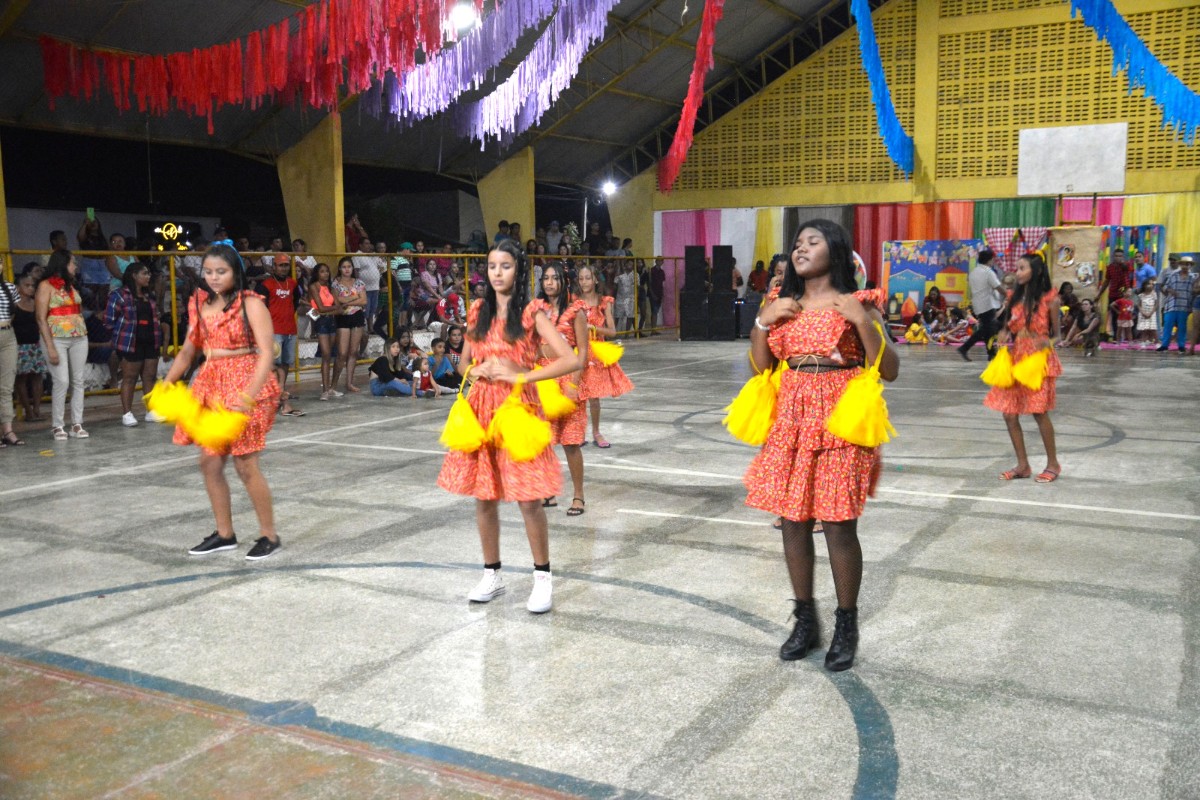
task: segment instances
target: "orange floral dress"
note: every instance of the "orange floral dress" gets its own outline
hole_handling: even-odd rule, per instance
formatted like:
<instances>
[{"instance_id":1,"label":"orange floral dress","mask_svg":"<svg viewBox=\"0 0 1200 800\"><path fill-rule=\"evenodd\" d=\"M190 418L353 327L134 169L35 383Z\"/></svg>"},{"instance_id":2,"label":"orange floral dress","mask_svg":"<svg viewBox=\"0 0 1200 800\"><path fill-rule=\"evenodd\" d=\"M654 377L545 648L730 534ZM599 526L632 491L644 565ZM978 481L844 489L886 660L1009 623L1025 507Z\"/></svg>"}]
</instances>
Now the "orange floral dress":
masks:
<instances>
[{"instance_id":1,"label":"orange floral dress","mask_svg":"<svg viewBox=\"0 0 1200 800\"><path fill-rule=\"evenodd\" d=\"M867 497L873 493L881 465L879 449L854 445L826 431L825 425L849 380L862 372L858 367L813 373L790 369L783 373L777 403L777 417L761 450L743 476L748 491L746 505L795 521L815 519L832 522L848 521L861 516ZM791 319L772 326L767 342L773 355L780 360L807 355L861 365L865 357L864 348L854 327L834 309L803 310ZM885 296L881 289L854 292L862 305L882 310ZM767 295L768 303L778 298L778 286Z\"/></svg>"},{"instance_id":2,"label":"orange floral dress","mask_svg":"<svg viewBox=\"0 0 1200 800\"><path fill-rule=\"evenodd\" d=\"M560 494L562 486L561 470L552 448L548 447L531 462L514 462L502 448L486 443L473 453L451 451L447 453L437 480L438 486L451 492L484 500L526 501L539 500ZM505 319L494 319L486 337L482 341L475 339L473 333L483 300L475 300L468 312L466 324L472 359L477 363L493 357L509 359L527 371L533 368L541 341L536 331L535 320L539 312L551 316L549 307L543 300L533 300L524 309L521 321L526 334L514 343L504 339ZM512 391L512 384L479 379L474 381L467 394L467 400L481 425L486 429L495 412ZM535 385L527 384L522 389L522 398L542 416Z\"/></svg>"},{"instance_id":3,"label":"orange floral dress","mask_svg":"<svg viewBox=\"0 0 1200 800\"><path fill-rule=\"evenodd\" d=\"M219 349L236 350L255 347L253 335L242 312L242 305L247 297L262 303L261 297L253 291L244 291L225 312L213 319L204 319L201 315L201 303L206 294L198 289L189 302L189 319L193 321L189 337L193 345L202 351ZM203 404L212 407L219 403L228 408L234 406L252 381L257 368L258 353L209 359L200 367L191 385L192 394ZM280 395L280 388L273 373L255 398L255 405L249 416L249 421L241 435L224 450L216 451L204 448L205 452L215 455L242 456L264 450L267 434L273 425ZM187 445L194 443L178 425L173 437L174 444Z\"/></svg>"},{"instance_id":4,"label":"orange floral dress","mask_svg":"<svg viewBox=\"0 0 1200 800\"><path fill-rule=\"evenodd\" d=\"M574 411L565 416L550 422L552 430L552 444L563 445L582 445L586 439L586 403L582 400L578 400ZM574 324L578 313L586 313L587 307L585 301L577 299L569 304L556 321L553 316L553 307L549 307L549 315L556 328L566 341L569 347L573 348L577 346ZM556 379L562 391L566 394L570 384L574 383L576 379L573 372ZM539 357L537 364L547 367L554 359Z\"/></svg>"},{"instance_id":5,"label":"orange floral dress","mask_svg":"<svg viewBox=\"0 0 1200 800\"><path fill-rule=\"evenodd\" d=\"M589 358L581 380L579 395L581 401L619 396L632 390L634 386L617 362L607 368L589 353ZM597 306L587 306L585 301L589 326L602 327L606 324L605 310L613 305L614 299L609 296L602 296Z\"/></svg>"},{"instance_id":6,"label":"orange floral dress","mask_svg":"<svg viewBox=\"0 0 1200 800\"><path fill-rule=\"evenodd\" d=\"M1058 292L1052 288L1042 299L1035 311L1032 319L1027 319L1025 305L1021 303L1013 307L1007 326L1012 338L1008 348L1014 364L1041 349L1048 349L1047 373L1040 390L1034 391L1018 382L1007 388L993 387L985 397L984 403L987 407L1005 414L1040 414L1053 410L1056 402L1056 378L1062 374L1062 365L1054 349L1051 334L1051 309L1059 303Z\"/></svg>"}]
</instances>

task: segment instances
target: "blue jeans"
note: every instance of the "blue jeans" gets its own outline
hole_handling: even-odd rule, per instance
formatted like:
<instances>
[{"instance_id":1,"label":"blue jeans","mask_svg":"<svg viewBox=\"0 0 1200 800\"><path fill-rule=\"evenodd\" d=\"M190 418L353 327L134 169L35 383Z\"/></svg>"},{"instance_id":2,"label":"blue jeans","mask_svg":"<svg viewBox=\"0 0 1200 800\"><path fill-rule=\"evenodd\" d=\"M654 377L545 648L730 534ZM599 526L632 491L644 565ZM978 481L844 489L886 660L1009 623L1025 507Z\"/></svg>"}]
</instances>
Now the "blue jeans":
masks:
<instances>
[{"instance_id":1,"label":"blue jeans","mask_svg":"<svg viewBox=\"0 0 1200 800\"><path fill-rule=\"evenodd\" d=\"M394 389L404 396L411 396L412 392L412 388L411 383L395 379L385 383L378 378L372 377L370 381L370 391L373 396L385 396L388 389Z\"/></svg>"},{"instance_id":2,"label":"blue jeans","mask_svg":"<svg viewBox=\"0 0 1200 800\"><path fill-rule=\"evenodd\" d=\"M1175 329L1177 346L1180 351L1184 350L1187 333L1187 320L1190 312L1185 309L1163 313L1163 326L1160 345L1163 349L1169 346L1172 330Z\"/></svg>"},{"instance_id":3,"label":"blue jeans","mask_svg":"<svg viewBox=\"0 0 1200 800\"><path fill-rule=\"evenodd\" d=\"M380 290L366 290L367 300L367 304L365 309L368 328L372 325L372 323L375 318L377 309L379 308L379 304Z\"/></svg>"}]
</instances>

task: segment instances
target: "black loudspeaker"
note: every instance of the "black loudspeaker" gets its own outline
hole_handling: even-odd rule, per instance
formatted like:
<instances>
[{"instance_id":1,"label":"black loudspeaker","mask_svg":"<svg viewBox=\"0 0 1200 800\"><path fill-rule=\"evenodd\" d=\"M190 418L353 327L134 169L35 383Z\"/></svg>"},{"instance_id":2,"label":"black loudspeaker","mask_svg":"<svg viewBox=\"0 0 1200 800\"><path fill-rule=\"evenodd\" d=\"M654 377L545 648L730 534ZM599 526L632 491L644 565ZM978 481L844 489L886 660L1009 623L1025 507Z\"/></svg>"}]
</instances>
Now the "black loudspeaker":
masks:
<instances>
[{"instance_id":1,"label":"black loudspeaker","mask_svg":"<svg viewBox=\"0 0 1200 800\"><path fill-rule=\"evenodd\" d=\"M685 291L680 293L679 319L681 340L702 340L708 338L708 295L701 291Z\"/></svg>"},{"instance_id":2,"label":"black loudspeaker","mask_svg":"<svg viewBox=\"0 0 1200 800\"><path fill-rule=\"evenodd\" d=\"M727 245L718 245L712 247L712 267L711 280L714 290L721 291L727 291L732 289L733 269L733 262L732 247Z\"/></svg>"},{"instance_id":3,"label":"black loudspeaker","mask_svg":"<svg viewBox=\"0 0 1200 800\"><path fill-rule=\"evenodd\" d=\"M735 304L736 312L738 333L739 337L750 337L754 322L760 307L762 297L758 292L748 291L739 302Z\"/></svg>"},{"instance_id":4,"label":"black loudspeaker","mask_svg":"<svg viewBox=\"0 0 1200 800\"><path fill-rule=\"evenodd\" d=\"M703 246L685 246L685 280L682 292L705 292L707 276L707 265L705 261L705 252Z\"/></svg>"},{"instance_id":5,"label":"black loudspeaker","mask_svg":"<svg viewBox=\"0 0 1200 800\"><path fill-rule=\"evenodd\" d=\"M707 330L708 338L714 340L732 340L736 338L737 331L735 323L734 302L737 298L737 293L730 291L713 291L708 298L708 323Z\"/></svg>"}]
</instances>

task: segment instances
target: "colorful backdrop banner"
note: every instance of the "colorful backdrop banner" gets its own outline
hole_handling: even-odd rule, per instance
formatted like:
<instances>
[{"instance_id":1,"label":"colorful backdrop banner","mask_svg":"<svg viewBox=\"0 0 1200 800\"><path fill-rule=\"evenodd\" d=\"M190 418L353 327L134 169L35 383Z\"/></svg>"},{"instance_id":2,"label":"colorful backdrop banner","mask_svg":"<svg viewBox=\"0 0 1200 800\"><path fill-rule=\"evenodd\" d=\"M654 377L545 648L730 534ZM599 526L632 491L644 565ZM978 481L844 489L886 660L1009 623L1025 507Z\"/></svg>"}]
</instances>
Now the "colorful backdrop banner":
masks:
<instances>
[{"instance_id":1,"label":"colorful backdrop banner","mask_svg":"<svg viewBox=\"0 0 1200 800\"><path fill-rule=\"evenodd\" d=\"M904 320L906 325L920 311L929 289L936 286L945 300L948 308L960 304L967 296L967 279L970 269L975 265L978 252L983 246L983 241L978 239L954 239L950 240L923 240L887 241L882 244L883 272L880 285L888 296L888 320Z\"/></svg>"}]
</instances>

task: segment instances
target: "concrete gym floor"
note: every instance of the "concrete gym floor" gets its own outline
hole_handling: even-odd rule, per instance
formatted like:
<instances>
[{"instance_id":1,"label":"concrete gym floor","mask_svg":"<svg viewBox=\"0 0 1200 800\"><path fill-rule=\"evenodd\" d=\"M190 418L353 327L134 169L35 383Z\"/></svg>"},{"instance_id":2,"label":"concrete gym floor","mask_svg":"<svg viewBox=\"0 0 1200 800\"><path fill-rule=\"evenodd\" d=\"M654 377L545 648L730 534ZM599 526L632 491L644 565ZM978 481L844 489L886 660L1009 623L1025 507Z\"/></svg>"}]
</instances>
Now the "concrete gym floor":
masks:
<instances>
[{"instance_id":1,"label":"concrete gym floor","mask_svg":"<svg viewBox=\"0 0 1200 800\"><path fill-rule=\"evenodd\" d=\"M321 403L311 379L298 390L307 417L278 419L264 460L285 549L262 563L242 559L257 530L252 510L230 469L241 550L198 559L185 553L214 527L193 452L173 447L163 426L120 427L114 400L91 401L86 416L92 439L54 444L44 430L22 430L29 446L0 454L0 798L185 797L1200 798L1200 513L1196 499L1200 361L1171 354L1102 351L1094 360L1067 353L1054 415L1064 475L1054 484L996 479L1014 460L1002 420L982 406L982 349L968 365L949 348L902 348L902 376L886 395L900 436L886 448L884 478L859 527L865 558L859 658L854 670L833 676L822 669L823 650L796 664L777 659L790 607L779 537L767 515L744 507L740 477L754 451L731 440L720 426L721 410L747 376L746 343L674 343L662 337L629 345L623 364L638 386L634 394L604 404L603 428L613 448L587 447L587 514L568 519L569 493L550 514L556 607L541 617L525 612L532 563L515 506L502 509L502 547L509 592L487 606L470 606L464 598L481 569L472 502L436 489L439 431L450 402L359 396ZM835 602L819 536L816 586L827 646ZM1035 472L1045 465L1035 428L1024 421Z\"/></svg>"}]
</instances>

